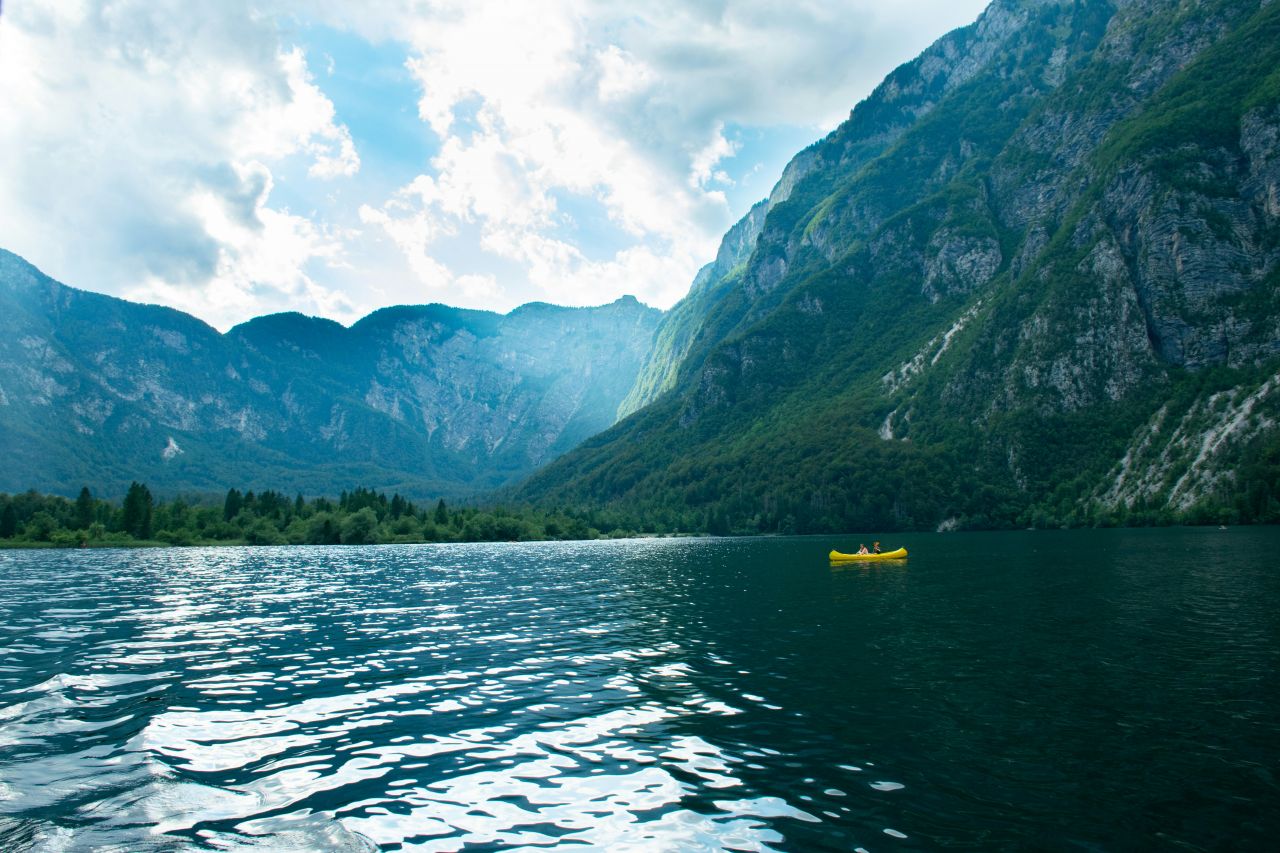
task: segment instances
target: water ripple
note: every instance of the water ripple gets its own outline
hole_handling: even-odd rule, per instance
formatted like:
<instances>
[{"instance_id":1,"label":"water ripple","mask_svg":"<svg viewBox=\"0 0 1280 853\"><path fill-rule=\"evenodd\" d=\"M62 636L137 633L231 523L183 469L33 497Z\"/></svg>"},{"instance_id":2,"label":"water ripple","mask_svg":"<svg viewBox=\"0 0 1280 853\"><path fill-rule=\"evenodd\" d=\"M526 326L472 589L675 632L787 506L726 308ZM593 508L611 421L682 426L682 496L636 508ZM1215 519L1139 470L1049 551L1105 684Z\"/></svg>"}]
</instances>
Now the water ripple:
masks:
<instances>
[{"instance_id":1,"label":"water ripple","mask_svg":"<svg viewBox=\"0 0 1280 853\"><path fill-rule=\"evenodd\" d=\"M765 850L784 839L777 822L817 820L778 796L763 796L740 777L745 758L687 729L690 718L740 715L730 698L708 693L699 653L652 615L632 606L630 589L603 573L662 553L662 547L633 543L605 553L579 546L558 554L524 546L378 549L218 550L70 555L77 582L45 596L38 574L6 584L3 607L11 617L2 655L0 832L38 848L148 848L393 849L405 846L451 851L475 844L519 848L574 842L609 849L691 848ZM51 667L59 671L35 682L30 677ZM712 655L708 667L730 664Z\"/></svg>"},{"instance_id":2,"label":"water ripple","mask_svg":"<svg viewBox=\"0 0 1280 853\"><path fill-rule=\"evenodd\" d=\"M1234 571L1198 557L1183 572L1154 575L1129 559L1067 573L1029 570L1011 557L996 584L990 548L930 575L928 544L913 547L911 566L857 573L827 571L822 542L723 541L14 553L0 559L0 850L435 850L489 849L730 850L1143 846L1156 837L1205 848L1265 837L1276 822L1246 805L1280 795L1273 775L1278 621L1246 583L1275 592L1272 575ZM1164 816L1158 830L1129 819L1148 812ZM1200 778L1194 793L1168 780Z\"/></svg>"}]
</instances>

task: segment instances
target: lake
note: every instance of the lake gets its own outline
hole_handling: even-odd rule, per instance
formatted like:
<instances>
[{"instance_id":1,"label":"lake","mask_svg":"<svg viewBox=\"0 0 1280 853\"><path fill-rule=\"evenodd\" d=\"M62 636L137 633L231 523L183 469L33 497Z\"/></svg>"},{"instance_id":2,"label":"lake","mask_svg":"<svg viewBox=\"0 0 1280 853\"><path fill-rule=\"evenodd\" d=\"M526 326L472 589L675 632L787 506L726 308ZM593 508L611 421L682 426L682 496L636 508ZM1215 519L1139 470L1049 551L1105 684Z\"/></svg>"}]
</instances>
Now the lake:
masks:
<instances>
[{"instance_id":1,"label":"lake","mask_svg":"<svg viewBox=\"0 0 1280 853\"><path fill-rule=\"evenodd\" d=\"M891 536L883 544L910 548L909 561L831 568L828 549L854 550L864 536L517 544L0 552L0 850L438 850L596 847L613 850L1272 849L1280 830L1280 529L1181 529Z\"/></svg>"}]
</instances>

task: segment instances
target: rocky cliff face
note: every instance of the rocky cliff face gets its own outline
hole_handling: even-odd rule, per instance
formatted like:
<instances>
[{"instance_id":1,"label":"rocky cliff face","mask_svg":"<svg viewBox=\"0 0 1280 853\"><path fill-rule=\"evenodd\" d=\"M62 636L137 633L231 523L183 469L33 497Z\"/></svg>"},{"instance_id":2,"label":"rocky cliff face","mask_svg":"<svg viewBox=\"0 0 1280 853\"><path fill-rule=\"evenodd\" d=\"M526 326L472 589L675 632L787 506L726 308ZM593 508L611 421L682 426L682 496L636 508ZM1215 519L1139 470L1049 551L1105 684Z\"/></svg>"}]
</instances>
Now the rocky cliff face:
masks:
<instances>
[{"instance_id":1,"label":"rocky cliff face","mask_svg":"<svg viewBox=\"0 0 1280 853\"><path fill-rule=\"evenodd\" d=\"M1280 4L1250 0L1071 0L996 0L975 25L951 34L893 74L833 133L798 156L731 270L715 270L665 322L692 330L659 381L631 395L652 405L532 480L525 493L725 517L735 529L785 529L788 515L825 529L852 526L930 526L953 519L1014 524L1143 506L1188 509L1208 500L1229 501L1240 461L1274 438L1280 331L1280 222L1277 218L1277 141L1280 137ZM741 473L729 498L698 486L712 475L706 459Z\"/></svg>"},{"instance_id":2,"label":"rocky cliff face","mask_svg":"<svg viewBox=\"0 0 1280 853\"><path fill-rule=\"evenodd\" d=\"M461 494L493 487L528 472L612 423L619 402L631 386L661 313L628 298L591 310L529 304L505 316L433 305L397 307L376 312L350 327L290 313L259 318L221 334L187 314L75 290L48 279L16 256L0 251L0 435L12 452L0 471L0 490L77 490L83 482L112 492L138 478L163 491L266 487L324 495L364 483L422 496Z\"/></svg>"}]
</instances>

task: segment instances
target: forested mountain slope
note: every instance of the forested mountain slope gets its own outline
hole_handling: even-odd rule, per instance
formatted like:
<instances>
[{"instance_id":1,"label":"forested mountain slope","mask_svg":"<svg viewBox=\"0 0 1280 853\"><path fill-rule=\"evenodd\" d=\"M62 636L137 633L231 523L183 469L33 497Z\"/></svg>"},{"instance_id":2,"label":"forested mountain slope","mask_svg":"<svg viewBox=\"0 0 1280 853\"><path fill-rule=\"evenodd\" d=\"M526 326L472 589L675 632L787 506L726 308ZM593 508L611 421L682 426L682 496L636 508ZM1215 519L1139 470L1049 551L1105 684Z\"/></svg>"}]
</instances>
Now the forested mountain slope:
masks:
<instances>
[{"instance_id":1,"label":"forested mountain slope","mask_svg":"<svg viewBox=\"0 0 1280 853\"><path fill-rule=\"evenodd\" d=\"M74 495L84 483L105 495L120 494L135 479L160 492L264 488L327 496L362 484L421 498L475 493L519 477L612 423L648 349L660 314L629 297L598 308L577 309L530 303L504 316L432 305L381 309L347 328L330 321L290 313L257 318L223 334L182 312L77 290L53 281L13 254L0 251L0 442L6 450L0 468L0 491L42 490Z\"/></svg>"},{"instance_id":2,"label":"forested mountain slope","mask_svg":"<svg viewBox=\"0 0 1280 853\"><path fill-rule=\"evenodd\" d=\"M996 0L973 26L952 33L888 77L836 131L797 156L771 200L751 212L683 304L668 314L624 411L640 410L534 476L517 493L527 499L565 504L602 504L673 524L743 532L1066 523L1190 512L1243 520L1280 519L1280 271L1280 3L1255 0Z\"/></svg>"}]
</instances>

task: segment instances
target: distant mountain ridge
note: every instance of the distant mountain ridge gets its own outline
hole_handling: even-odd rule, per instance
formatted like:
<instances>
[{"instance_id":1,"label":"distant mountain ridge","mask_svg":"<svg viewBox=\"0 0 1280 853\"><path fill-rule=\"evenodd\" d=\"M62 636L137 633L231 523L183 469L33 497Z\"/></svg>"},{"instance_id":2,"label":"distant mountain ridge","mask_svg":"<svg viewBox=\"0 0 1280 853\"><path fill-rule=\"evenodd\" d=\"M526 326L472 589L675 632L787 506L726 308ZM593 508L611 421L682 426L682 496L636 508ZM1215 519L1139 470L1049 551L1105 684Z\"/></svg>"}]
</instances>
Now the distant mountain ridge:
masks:
<instances>
[{"instance_id":1,"label":"distant mountain ridge","mask_svg":"<svg viewBox=\"0 0 1280 853\"><path fill-rule=\"evenodd\" d=\"M619 424L534 475L517 496L555 504L607 505L672 524L745 532L1028 525L1145 519L1199 511L1240 519L1280 519L1280 71L1280 4L1263 0L995 0L975 24L951 33L893 73L830 135L796 156L775 193L730 232L717 260L662 322Z\"/></svg>"},{"instance_id":2,"label":"distant mountain ridge","mask_svg":"<svg viewBox=\"0 0 1280 853\"><path fill-rule=\"evenodd\" d=\"M483 491L520 477L612 423L619 403L631 387L661 313L629 297L595 308L565 308L533 303L505 315L433 305L384 308L350 326L290 312L257 318L223 333L182 312L77 290L48 278L16 255L0 250L0 436L8 457L0 466L0 491L36 489L73 494L84 483L111 496L137 478L161 492L270 488L324 495L362 484L418 497L455 496Z\"/></svg>"}]
</instances>

